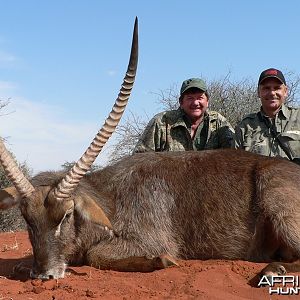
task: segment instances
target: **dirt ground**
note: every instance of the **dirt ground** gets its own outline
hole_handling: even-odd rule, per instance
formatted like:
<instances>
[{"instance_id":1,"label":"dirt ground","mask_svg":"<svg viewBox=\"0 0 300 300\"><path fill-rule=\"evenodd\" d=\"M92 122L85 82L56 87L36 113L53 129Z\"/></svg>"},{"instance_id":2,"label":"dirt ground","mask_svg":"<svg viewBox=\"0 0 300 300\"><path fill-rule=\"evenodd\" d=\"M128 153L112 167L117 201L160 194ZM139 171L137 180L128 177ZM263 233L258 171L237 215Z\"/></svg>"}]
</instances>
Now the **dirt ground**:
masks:
<instances>
[{"instance_id":1,"label":"dirt ground","mask_svg":"<svg viewBox=\"0 0 300 300\"><path fill-rule=\"evenodd\" d=\"M99 270L88 266L76 267L69 267L67 275L64 279L44 281L38 280L31 280L28 275L32 260L32 252L27 232L0 233L0 300L19 299L25 300L29 299L50 300L77 299L205 299L220 299L224 300L245 299L290 299L300 299L300 295L285 296L269 295L268 288L256 288L258 280L256 274L266 265L247 262L214 260L204 261L180 261L180 267L175 267L150 273L130 273Z\"/></svg>"}]
</instances>

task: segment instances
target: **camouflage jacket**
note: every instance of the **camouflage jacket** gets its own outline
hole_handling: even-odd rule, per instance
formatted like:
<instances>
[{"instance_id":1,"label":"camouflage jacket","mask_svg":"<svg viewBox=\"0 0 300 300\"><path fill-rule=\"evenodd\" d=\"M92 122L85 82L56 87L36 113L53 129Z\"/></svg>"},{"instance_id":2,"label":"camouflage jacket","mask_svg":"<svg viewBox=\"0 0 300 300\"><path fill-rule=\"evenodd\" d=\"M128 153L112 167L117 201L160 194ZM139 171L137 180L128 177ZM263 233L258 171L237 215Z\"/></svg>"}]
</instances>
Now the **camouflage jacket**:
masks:
<instances>
[{"instance_id":1,"label":"camouflage jacket","mask_svg":"<svg viewBox=\"0 0 300 300\"><path fill-rule=\"evenodd\" d=\"M159 151L176 151L199 150L221 148L227 148L232 147L234 139L234 131L229 122L219 113L212 111L207 112L202 123L198 127L193 140L191 137L191 125L188 119L182 110L180 108L177 110L167 111L158 114L151 119L136 146L134 152Z\"/></svg>"},{"instance_id":2,"label":"camouflage jacket","mask_svg":"<svg viewBox=\"0 0 300 300\"><path fill-rule=\"evenodd\" d=\"M300 109L291 108L283 105L281 109L276 116L275 119L270 119L261 111L247 115L236 127L235 142L235 148L240 148L252 152L267 156L279 156L287 159L287 155L280 145L278 141L271 132L271 126L276 131L280 140L289 151L288 153L294 158L300 158Z\"/></svg>"}]
</instances>

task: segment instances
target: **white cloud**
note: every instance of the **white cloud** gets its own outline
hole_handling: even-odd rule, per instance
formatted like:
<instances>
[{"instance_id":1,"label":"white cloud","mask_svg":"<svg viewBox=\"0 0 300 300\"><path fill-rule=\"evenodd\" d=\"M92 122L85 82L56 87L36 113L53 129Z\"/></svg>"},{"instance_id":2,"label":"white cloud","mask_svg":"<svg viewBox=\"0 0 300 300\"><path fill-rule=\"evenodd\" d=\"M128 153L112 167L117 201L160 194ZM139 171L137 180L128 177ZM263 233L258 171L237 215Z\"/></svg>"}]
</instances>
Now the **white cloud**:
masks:
<instances>
[{"instance_id":1,"label":"white cloud","mask_svg":"<svg viewBox=\"0 0 300 300\"><path fill-rule=\"evenodd\" d=\"M12 82L6 81L0 81L0 92L6 90L12 90L16 89L16 84Z\"/></svg>"},{"instance_id":2,"label":"white cloud","mask_svg":"<svg viewBox=\"0 0 300 300\"><path fill-rule=\"evenodd\" d=\"M15 56L9 53L2 51L0 51L0 63L11 63L17 60Z\"/></svg>"},{"instance_id":3,"label":"white cloud","mask_svg":"<svg viewBox=\"0 0 300 300\"><path fill-rule=\"evenodd\" d=\"M108 76L114 76L118 73L114 70L110 70L107 72Z\"/></svg>"},{"instance_id":4,"label":"white cloud","mask_svg":"<svg viewBox=\"0 0 300 300\"><path fill-rule=\"evenodd\" d=\"M15 98L6 109L14 112L0 117L0 127L1 129L0 136L7 138L7 148L11 150L20 162L26 161L31 168L36 172L44 170L56 170L61 169L61 165L65 162L77 161L90 144L101 125L87 121L74 122L67 119L68 112L62 111L62 108L48 105L41 103L36 103L20 98ZM106 145L95 163L102 164L107 163L110 148Z\"/></svg>"}]
</instances>

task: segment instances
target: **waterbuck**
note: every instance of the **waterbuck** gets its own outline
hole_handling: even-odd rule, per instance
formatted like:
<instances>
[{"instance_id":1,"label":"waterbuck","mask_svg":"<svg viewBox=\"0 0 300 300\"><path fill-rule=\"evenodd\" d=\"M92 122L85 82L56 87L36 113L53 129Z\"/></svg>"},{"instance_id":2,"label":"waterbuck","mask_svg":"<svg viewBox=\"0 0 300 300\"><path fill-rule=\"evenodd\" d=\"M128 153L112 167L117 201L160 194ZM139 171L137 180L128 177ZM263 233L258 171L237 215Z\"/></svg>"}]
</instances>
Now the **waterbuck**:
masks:
<instances>
[{"instance_id":1,"label":"waterbuck","mask_svg":"<svg viewBox=\"0 0 300 300\"><path fill-rule=\"evenodd\" d=\"M92 164L118 123L132 88L137 68L137 22L135 24L131 54L127 72L119 95L109 117L86 151L70 171L65 174L60 172L43 172L28 181L19 169L4 144L0 142L0 161L15 187L3 189L0 193L0 208L4 209L18 203L22 214L27 223L34 259L31 277L44 279L64 277L67 264L86 264L101 268L125 271L150 271L177 264L177 259L208 259L212 258L237 259L271 263L263 270L263 274L282 274L288 271L300 271L297 261L300 255L300 167L286 160L268 158L239 150L216 150L195 152L145 153L136 154L98 171L88 173Z\"/></svg>"}]
</instances>

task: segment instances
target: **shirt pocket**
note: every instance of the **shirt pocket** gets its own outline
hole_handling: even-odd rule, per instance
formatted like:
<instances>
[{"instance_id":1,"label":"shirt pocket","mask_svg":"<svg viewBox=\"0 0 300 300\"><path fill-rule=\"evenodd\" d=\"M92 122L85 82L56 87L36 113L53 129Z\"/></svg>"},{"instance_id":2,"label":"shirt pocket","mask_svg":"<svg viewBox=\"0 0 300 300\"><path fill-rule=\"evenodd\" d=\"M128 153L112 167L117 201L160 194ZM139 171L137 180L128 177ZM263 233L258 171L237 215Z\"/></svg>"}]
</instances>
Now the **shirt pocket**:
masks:
<instances>
[{"instance_id":1,"label":"shirt pocket","mask_svg":"<svg viewBox=\"0 0 300 300\"><path fill-rule=\"evenodd\" d=\"M292 130L285 132L281 133L281 135L280 136L283 142L284 143L288 144L289 147L292 153L293 157L300 158L300 131L298 130Z\"/></svg>"},{"instance_id":2,"label":"shirt pocket","mask_svg":"<svg viewBox=\"0 0 300 300\"><path fill-rule=\"evenodd\" d=\"M268 155L268 152L267 141L262 135L256 134L248 134L247 136L246 134L244 141L243 146L246 151L248 151L259 154L264 155Z\"/></svg>"}]
</instances>

